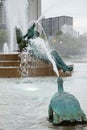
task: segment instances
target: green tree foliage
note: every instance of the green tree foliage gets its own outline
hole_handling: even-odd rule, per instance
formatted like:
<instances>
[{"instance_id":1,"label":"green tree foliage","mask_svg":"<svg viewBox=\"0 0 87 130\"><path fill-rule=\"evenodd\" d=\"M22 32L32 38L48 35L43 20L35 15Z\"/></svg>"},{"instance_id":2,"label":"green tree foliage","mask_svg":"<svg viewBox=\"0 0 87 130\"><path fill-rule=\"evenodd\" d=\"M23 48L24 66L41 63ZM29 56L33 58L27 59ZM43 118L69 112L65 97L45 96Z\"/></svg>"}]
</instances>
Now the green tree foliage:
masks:
<instances>
[{"instance_id":1,"label":"green tree foliage","mask_svg":"<svg viewBox=\"0 0 87 130\"><path fill-rule=\"evenodd\" d=\"M56 52L57 50L59 54L64 57L79 56L83 55L87 52L85 51L84 50L85 46L87 49L87 37L83 36L79 36L77 39L77 37L73 37L73 36L67 33L63 33L59 34L58 33L54 36L51 36L49 39L49 43L51 47L51 48L56 49Z\"/></svg>"}]
</instances>

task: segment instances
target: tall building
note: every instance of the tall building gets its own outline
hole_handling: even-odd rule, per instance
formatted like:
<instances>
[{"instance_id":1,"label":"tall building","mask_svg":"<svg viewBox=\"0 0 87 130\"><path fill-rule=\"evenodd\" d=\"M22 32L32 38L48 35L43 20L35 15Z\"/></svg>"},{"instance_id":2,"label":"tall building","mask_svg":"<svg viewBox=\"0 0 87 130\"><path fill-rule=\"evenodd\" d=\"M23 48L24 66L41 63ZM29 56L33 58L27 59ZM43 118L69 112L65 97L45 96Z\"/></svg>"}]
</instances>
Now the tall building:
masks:
<instances>
[{"instance_id":1,"label":"tall building","mask_svg":"<svg viewBox=\"0 0 87 130\"><path fill-rule=\"evenodd\" d=\"M27 0L29 1L28 12L29 22L35 20L37 20L41 15L41 0Z\"/></svg>"},{"instance_id":2,"label":"tall building","mask_svg":"<svg viewBox=\"0 0 87 130\"><path fill-rule=\"evenodd\" d=\"M54 35L56 33L60 31L62 31L63 26L66 26L64 25L69 26L73 29L73 17L67 16L60 16L58 17L49 18L45 19L42 19L42 25L44 29L44 30L48 37L49 36Z\"/></svg>"},{"instance_id":3,"label":"tall building","mask_svg":"<svg viewBox=\"0 0 87 130\"><path fill-rule=\"evenodd\" d=\"M27 12L26 12L28 15L28 22L30 22L34 20L37 20L41 15L41 0L28 0L28 5ZM0 27L4 27L2 28L6 27L6 15L5 8L4 4L5 0L0 0ZM16 10L16 7L15 8Z\"/></svg>"},{"instance_id":4,"label":"tall building","mask_svg":"<svg viewBox=\"0 0 87 130\"><path fill-rule=\"evenodd\" d=\"M49 19L42 19L42 26L47 36L53 35L52 34L52 18L47 18Z\"/></svg>"},{"instance_id":5,"label":"tall building","mask_svg":"<svg viewBox=\"0 0 87 130\"><path fill-rule=\"evenodd\" d=\"M0 28L5 28L6 26L6 12L5 11L4 0L0 0Z\"/></svg>"},{"instance_id":6,"label":"tall building","mask_svg":"<svg viewBox=\"0 0 87 130\"><path fill-rule=\"evenodd\" d=\"M62 16L58 17L59 19L59 30L61 30L61 27L65 25L69 26L73 26L73 17L67 16Z\"/></svg>"}]
</instances>

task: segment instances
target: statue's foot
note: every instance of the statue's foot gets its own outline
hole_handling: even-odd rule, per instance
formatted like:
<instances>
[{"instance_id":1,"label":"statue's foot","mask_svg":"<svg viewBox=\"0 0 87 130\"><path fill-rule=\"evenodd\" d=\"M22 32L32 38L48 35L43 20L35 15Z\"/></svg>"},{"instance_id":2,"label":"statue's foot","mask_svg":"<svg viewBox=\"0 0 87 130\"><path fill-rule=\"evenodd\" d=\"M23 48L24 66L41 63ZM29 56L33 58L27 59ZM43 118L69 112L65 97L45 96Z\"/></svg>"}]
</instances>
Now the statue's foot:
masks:
<instances>
[{"instance_id":1,"label":"statue's foot","mask_svg":"<svg viewBox=\"0 0 87 130\"><path fill-rule=\"evenodd\" d=\"M63 69L64 74L67 70L69 72L73 71L73 67L68 67L65 69Z\"/></svg>"},{"instance_id":2,"label":"statue's foot","mask_svg":"<svg viewBox=\"0 0 87 130\"><path fill-rule=\"evenodd\" d=\"M71 71L73 71L73 65L68 65L68 69Z\"/></svg>"},{"instance_id":3,"label":"statue's foot","mask_svg":"<svg viewBox=\"0 0 87 130\"><path fill-rule=\"evenodd\" d=\"M67 68L68 69L63 69L64 74L65 72L69 72L71 71Z\"/></svg>"},{"instance_id":4,"label":"statue's foot","mask_svg":"<svg viewBox=\"0 0 87 130\"><path fill-rule=\"evenodd\" d=\"M69 67L68 65L68 70L71 71L73 71L73 66Z\"/></svg>"}]
</instances>

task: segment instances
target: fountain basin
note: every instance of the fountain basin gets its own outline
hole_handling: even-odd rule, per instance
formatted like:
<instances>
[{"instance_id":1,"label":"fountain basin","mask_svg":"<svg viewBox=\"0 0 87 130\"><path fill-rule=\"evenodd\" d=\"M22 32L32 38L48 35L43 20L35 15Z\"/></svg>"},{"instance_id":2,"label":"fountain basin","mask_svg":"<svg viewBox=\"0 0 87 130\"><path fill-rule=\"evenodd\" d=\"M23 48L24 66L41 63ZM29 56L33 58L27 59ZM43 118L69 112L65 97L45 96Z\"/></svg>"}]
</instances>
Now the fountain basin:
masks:
<instances>
[{"instance_id":1,"label":"fountain basin","mask_svg":"<svg viewBox=\"0 0 87 130\"><path fill-rule=\"evenodd\" d=\"M50 124L47 120L48 116L47 111L48 113L48 109L49 101L54 93L57 91L56 84L57 77L35 77L31 78L0 78L0 116L1 114L0 121L0 128L3 130L48 130L61 130L59 129L66 130L87 130L87 125L85 124L70 126L70 124L67 126L53 126L51 122ZM87 63L81 63L74 63L74 74L70 77L67 79L68 78L64 78L64 80L65 92L66 90L70 93L71 93L78 98L83 109L87 116L87 71Z\"/></svg>"},{"instance_id":2,"label":"fountain basin","mask_svg":"<svg viewBox=\"0 0 87 130\"><path fill-rule=\"evenodd\" d=\"M21 73L20 62L19 54L0 54L0 77L7 77L11 78L12 77L21 77ZM34 59L30 61L29 64L28 68L26 68L28 71L28 75L26 75L30 77L41 76L56 76L55 71L54 73L52 65L45 62L41 60L36 60ZM59 74L60 76L65 77L70 76L73 74L70 72L63 73L60 69Z\"/></svg>"}]
</instances>

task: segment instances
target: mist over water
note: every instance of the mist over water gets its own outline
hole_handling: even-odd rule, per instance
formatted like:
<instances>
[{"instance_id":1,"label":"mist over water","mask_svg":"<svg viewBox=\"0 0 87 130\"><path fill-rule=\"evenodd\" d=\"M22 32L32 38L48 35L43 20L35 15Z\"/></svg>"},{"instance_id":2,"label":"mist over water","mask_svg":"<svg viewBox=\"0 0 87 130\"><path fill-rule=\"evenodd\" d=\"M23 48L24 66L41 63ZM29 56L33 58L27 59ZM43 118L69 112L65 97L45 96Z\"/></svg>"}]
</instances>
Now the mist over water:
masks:
<instances>
[{"instance_id":1,"label":"mist over water","mask_svg":"<svg viewBox=\"0 0 87 130\"><path fill-rule=\"evenodd\" d=\"M27 16L27 11L28 1L26 0L20 0L22 1L18 0L6 0L5 4L6 10L7 21L7 25L9 32L9 43L10 41L9 48L10 52L13 52L14 50L15 47L16 49L16 44L15 31L15 27L19 27L22 31L24 35L27 30L27 21L28 23Z\"/></svg>"},{"instance_id":2,"label":"mist over water","mask_svg":"<svg viewBox=\"0 0 87 130\"><path fill-rule=\"evenodd\" d=\"M87 57L87 34L79 35L79 33L75 33L77 32L70 27L65 26L67 27L63 28L65 30L60 31L62 32L57 33L53 36L50 36L49 39L50 47L54 49L56 49L56 50L62 57L69 58L75 58L73 59L77 58L75 59L84 58L84 56L86 61Z\"/></svg>"}]
</instances>

